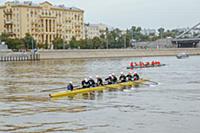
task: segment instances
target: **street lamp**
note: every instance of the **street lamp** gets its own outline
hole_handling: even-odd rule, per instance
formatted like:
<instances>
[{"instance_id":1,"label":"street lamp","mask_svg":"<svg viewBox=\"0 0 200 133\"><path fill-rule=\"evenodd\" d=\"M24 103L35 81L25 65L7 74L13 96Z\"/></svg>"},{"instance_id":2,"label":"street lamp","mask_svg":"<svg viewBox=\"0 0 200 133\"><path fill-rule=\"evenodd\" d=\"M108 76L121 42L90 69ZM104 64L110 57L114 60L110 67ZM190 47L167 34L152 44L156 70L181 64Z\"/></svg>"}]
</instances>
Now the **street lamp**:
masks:
<instances>
[{"instance_id":1,"label":"street lamp","mask_svg":"<svg viewBox=\"0 0 200 133\"><path fill-rule=\"evenodd\" d=\"M109 48L108 43L108 37L105 31L104 35L106 39L106 49L108 49Z\"/></svg>"},{"instance_id":2,"label":"street lamp","mask_svg":"<svg viewBox=\"0 0 200 133\"><path fill-rule=\"evenodd\" d=\"M124 34L124 48L126 48L126 34Z\"/></svg>"},{"instance_id":3,"label":"street lamp","mask_svg":"<svg viewBox=\"0 0 200 133\"><path fill-rule=\"evenodd\" d=\"M120 38L121 36L124 40L124 48L126 48L126 36L127 32L126 31L122 31L120 35Z\"/></svg>"}]
</instances>

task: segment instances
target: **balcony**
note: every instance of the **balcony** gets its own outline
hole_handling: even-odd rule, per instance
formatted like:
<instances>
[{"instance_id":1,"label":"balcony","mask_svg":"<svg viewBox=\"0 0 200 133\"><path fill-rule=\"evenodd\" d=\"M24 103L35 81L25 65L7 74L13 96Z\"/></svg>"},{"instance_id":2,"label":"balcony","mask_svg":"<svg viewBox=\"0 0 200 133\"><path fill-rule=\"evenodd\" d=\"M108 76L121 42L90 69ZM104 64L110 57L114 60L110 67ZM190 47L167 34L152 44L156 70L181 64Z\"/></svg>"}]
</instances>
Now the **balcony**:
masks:
<instances>
[{"instance_id":1,"label":"balcony","mask_svg":"<svg viewBox=\"0 0 200 133\"><path fill-rule=\"evenodd\" d=\"M12 15L12 13L13 13L11 9L9 10L4 10L4 14L7 15Z\"/></svg>"},{"instance_id":2,"label":"balcony","mask_svg":"<svg viewBox=\"0 0 200 133\"><path fill-rule=\"evenodd\" d=\"M12 20L4 20L4 23L7 25L12 25L13 24Z\"/></svg>"},{"instance_id":3,"label":"balcony","mask_svg":"<svg viewBox=\"0 0 200 133\"><path fill-rule=\"evenodd\" d=\"M56 16L54 15L50 15L42 14L41 13L40 18L56 18Z\"/></svg>"}]
</instances>

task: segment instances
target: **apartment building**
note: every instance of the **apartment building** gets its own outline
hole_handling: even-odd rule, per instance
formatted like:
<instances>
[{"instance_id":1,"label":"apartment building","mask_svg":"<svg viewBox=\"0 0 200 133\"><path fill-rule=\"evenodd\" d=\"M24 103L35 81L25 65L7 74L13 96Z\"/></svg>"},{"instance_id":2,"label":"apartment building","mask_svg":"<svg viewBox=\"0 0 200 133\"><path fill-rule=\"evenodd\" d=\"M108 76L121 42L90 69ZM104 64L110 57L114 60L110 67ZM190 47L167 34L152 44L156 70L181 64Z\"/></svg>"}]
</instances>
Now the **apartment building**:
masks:
<instances>
[{"instance_id":1,"label":"apartment building","mask_svg":"<svg viewBox=\"0 0 200 133\"><path fill-rule=\"evenodd\" d=\"M37 43L44 44L52 44L52 41L57 37L59 37L63 39L68 42L70 41L72 37L74 37L78 40L83 39L84 37L84 11L80 9L73 7L66 7L63 5L56 6L51 4L51 3L46 1L42 3L38 4L37 4L30 2L21 2L15 1L13 2L6 2L4 5L0 6L0 33L8 33L11 37L15 38L23 38L27 32L28 33L31 34L37 41Z\"/></svg>"},{"instance_id":2,"label":"apartment building","mask_svg":"<svg viewBox=\"0 0 200 133\"><path fill-rule=\"evenodd\" d=\"M106 32L107 28L107 26L103 24L85 24L84 26L85 34L84 32L85 38L92 39L95 37L100 37L100 35L104 34Z\"/></svg>"}]
</instances>

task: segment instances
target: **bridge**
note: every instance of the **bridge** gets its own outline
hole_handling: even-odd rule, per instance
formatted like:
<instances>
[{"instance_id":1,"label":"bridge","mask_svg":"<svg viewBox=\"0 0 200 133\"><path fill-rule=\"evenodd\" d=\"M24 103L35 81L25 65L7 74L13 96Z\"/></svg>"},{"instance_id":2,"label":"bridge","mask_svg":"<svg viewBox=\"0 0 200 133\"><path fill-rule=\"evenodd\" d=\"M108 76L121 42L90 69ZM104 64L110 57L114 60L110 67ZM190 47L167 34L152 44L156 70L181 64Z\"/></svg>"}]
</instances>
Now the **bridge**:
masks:
<instances>
[{"instance_id":1,"label":"bridge","mask_svg":"<svg viewBox=\"0 0 200 133\"><path fill-rule=\"evenodd\" d=\"M191 28L187 30L181 34L179 35L174 39L172 39L172 44L179 48L184 48L193 47L193 48L197 47L197 45L200 41L200 28L197 27L200 26L200 23L199 23L197 24ZM193 32L192 34L191 31L195 30L199 32L197 34L196 32L194 36Z\"/></svg>"}]
</instances>

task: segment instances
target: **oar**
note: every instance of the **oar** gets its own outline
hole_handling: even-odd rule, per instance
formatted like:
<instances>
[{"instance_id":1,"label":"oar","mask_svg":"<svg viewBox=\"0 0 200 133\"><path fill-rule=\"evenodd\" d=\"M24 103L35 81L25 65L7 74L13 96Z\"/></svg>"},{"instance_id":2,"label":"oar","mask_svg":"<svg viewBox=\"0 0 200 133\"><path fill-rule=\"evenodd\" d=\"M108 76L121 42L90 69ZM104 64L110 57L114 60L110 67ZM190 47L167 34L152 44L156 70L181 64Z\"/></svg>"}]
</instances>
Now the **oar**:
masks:
<instances>
[{"instance_id":1,"label":"oar","mask_svg":"<svg viewBox=\"0 0 200 133\"><path fill-rule=\"evenodd\" d=\"M62 87L60 88L55 88L51 89L43 90L40 92L45 92L57 90L65 89L67 87Z\"/></svg>"},{"instance_id":2,"label":"oar","mask_svg":"<svg viewBox=\"0 0 200 133\"><path fill-rule=\"evenodd\" d=\"M153 85L158 85L159 83L154 81L148 80L144 80L147 81L151 83L153 83Z\"/></svg>"}]
</instances>

